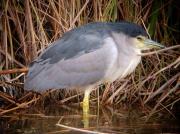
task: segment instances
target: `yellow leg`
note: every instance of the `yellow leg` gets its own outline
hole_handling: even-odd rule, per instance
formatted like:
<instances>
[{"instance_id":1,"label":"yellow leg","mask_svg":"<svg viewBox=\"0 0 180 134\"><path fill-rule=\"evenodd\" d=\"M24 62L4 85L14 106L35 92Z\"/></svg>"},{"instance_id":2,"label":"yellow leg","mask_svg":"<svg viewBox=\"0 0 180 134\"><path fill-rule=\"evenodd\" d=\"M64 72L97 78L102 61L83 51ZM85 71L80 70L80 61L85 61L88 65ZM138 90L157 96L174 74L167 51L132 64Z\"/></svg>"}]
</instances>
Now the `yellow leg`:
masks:
<instances>
[{"instance_id":1,"label":"yellow leg","mask_svg":"<svg viewBox=\"0 0 180 134\"><path fill-rule=\"evenodd\" d=\"M89 104L90 92L92 91L88 90L85 90L85 92L83 102L83 113L88 113L89 111Z\"/></svg>"},{"instance_id":2,"label":"yellow leg","mask_svg":"<svg viewBox=\"0 0 180 134\"><path fill-rule=\"evenodd\" d=\"M83 105L83 120L84 128L89 128L89 102L90 94L91 90L87 89L89 90L85 90L85 92L82 107Z\"/></svg>"}]
</instances>

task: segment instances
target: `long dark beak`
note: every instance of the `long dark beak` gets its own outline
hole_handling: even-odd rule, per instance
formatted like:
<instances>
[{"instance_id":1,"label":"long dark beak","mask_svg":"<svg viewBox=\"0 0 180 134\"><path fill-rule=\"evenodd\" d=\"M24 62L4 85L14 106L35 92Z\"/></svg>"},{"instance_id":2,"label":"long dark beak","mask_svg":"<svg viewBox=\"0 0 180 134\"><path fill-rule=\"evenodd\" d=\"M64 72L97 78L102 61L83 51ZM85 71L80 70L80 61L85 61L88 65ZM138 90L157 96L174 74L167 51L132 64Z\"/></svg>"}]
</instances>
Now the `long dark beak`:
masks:
<instances>
[{"instance_id":1,"label":"long dark beak","mask_svg":"<svg viewBox=\"0 0 180 134\"><path fill-rule=\"evenodd\" d=\"M149 48L165 48L165 46L161 44L150 39L145 38L147 39L144 40L144 44Z\"/></svg>"}]
</instances>

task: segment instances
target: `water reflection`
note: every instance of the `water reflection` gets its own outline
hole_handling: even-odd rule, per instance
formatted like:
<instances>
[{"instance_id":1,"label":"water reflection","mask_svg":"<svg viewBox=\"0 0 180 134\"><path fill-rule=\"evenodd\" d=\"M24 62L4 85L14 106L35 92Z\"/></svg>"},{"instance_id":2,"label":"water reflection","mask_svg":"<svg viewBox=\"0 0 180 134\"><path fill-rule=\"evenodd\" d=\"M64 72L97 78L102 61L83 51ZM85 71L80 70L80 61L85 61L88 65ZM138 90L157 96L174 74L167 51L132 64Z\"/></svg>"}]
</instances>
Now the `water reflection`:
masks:
<instances>
[{"instance_id":1,"label":"water reflection","mask_svg":"<svg viewBox=\"0 0 180 134\"><path fill-rule=\"evenodd\" d=\"M61 133L85 133L79 131L78 129L85 130L84 127L87 130L100 133L100 132L105 133L118 133L129 134L133 133L142 134L147 133L145 134L160 133L176 133L180 132L180 128L175 120L171 118L164 114L160 114L147 123L145 123L146 118L144 113L140 110L132 108L132 109L124 107L119 108L105 107L100 107L99 109L96 107L91 107L90 110L91 110L89 115L85 115L83 116L82 112L81 107L73 106L51 106L44 109L31 109L31 111L24 111L24 113L20 115L14 115L16 114L1 117L0 126L1 134L6 133L24 133L35 134L48 133L52 134ZM58 123L64 127L57 126Z\"/></svg>"}]
</instances>

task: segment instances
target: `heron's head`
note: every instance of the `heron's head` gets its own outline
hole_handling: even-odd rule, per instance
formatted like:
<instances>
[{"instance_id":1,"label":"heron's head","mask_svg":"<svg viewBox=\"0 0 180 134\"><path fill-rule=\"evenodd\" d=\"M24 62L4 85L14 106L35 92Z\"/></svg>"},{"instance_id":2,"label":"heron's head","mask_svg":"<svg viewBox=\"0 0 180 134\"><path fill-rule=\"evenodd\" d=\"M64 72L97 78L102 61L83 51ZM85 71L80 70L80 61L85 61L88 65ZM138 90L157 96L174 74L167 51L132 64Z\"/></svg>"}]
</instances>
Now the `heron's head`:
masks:
<instances>
[{"instance_id":1,"label":"heron's head","mask_svg":"<svg viewBox=\"0 0 180 134\"><path fill-rule=\"evenodd\" d=\"M148 38L148 35L146 31L139 25L132 23L125 23L124 26L124 30L123 32L131 38L133 42L132 41L132 45L136 48L137 48L141 50L146 50L154 48L163 48L165 47L161 44Z\"/></svg>"},{"instance_id":2,"label":"heron's head","mask_svg":"<svg viewBox=\"0 0 180 134\"><path fill-rule=\"evenodd\" d=\"M141 26L134 23L126 22L122 22L120 23L114 24L113 32L114 30L117 34L118 33L116 37L119 38L118 41L120 45L125 44L125 46L129 46L128 47L140 50L146 50L154 48L164 48L164 46L159 43L148 38L147 32Z\"/></svg>"}]
</instances>

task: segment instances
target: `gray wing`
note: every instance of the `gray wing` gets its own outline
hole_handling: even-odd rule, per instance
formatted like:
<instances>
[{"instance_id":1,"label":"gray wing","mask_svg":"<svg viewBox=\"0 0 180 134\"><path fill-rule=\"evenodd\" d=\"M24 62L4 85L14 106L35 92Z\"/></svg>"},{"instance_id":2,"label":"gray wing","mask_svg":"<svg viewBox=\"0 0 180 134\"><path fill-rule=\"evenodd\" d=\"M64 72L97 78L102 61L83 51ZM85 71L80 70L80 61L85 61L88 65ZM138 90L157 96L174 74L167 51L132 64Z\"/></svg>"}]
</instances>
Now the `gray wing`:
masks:
<instances>
[{"instance_id":1,"label":"gray wing","mask_svg":"<svg viewBox=\"0 0 180 134\"><path fill-rule=\"evenodd\" d=\"M45 50L39 57L30 64L30 69L26 78L31 77L33 78L38 74L45 68L47 68L46 65L47 64L51 64L49 67L53 64L55 64L61 60L66 60L74 58L82 55L86 53L89 53L96 50L97 49L101 48L103 45L103 41L102 36L99 32L91 30L85 31L83 29L77 28L79 29L74 29L64 34L62 38L52 43L50 47Z\"/></svg>"},{"instance_id":2,"label":"gray wing","mask_svg":"<svg viewBox=\"0 0 180 134\"><path fill-rule=\"evenodd\" d=\"M40 90L54 88L66 88L81 87L90 85L98 82L102 80L109 65L111 59L111 55L110 51L111 47L110 45L105 45L105 40L99 32L92 32L84 34L77 35L70 33L66 35L60 40L56 42L41 55L30 67L25 84L25 89L31 89Z\"/></svg>"}]
</instances>

